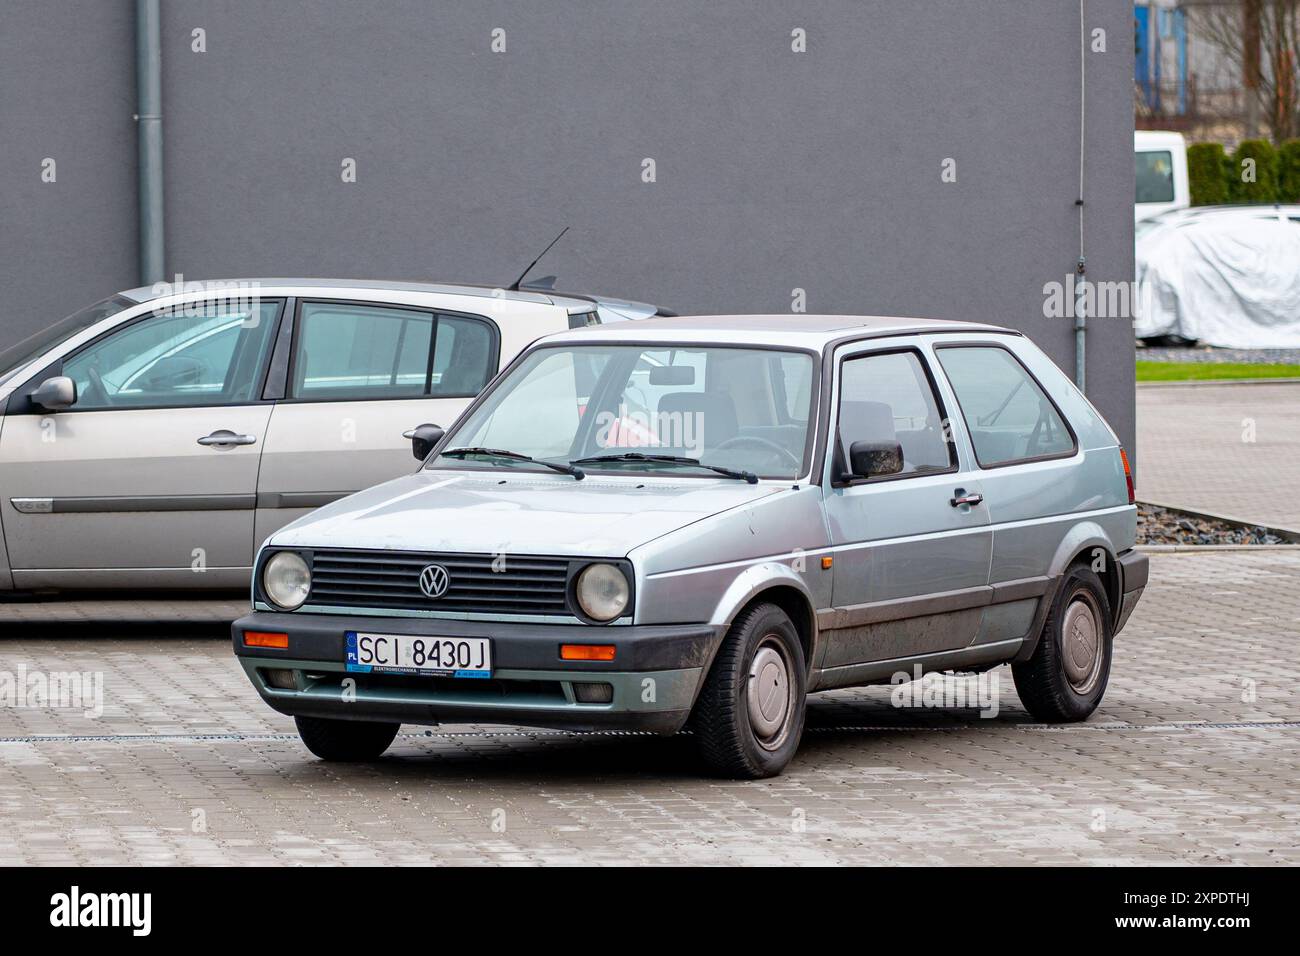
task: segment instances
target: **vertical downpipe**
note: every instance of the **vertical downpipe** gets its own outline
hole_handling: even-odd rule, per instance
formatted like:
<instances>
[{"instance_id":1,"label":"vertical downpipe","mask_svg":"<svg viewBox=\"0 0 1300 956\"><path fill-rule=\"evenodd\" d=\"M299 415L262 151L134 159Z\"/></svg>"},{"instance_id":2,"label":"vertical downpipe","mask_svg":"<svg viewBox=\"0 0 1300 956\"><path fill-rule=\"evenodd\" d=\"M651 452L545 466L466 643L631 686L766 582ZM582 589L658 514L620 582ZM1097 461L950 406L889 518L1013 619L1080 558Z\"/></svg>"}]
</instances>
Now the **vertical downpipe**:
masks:
<instances>
[{"instance_id":1,"label":"vertical downpipe","mask_svg":"<svg viewBox=\"0 0 1300 956\"><path fill-rule=\"evenodd\" d=\"M1084 258L1081 254L1077 264L1074 291L1075 295L1074 314L1075 343L1076 353L1076 371L1075 378L1077 387L1086 394L1086 308L1085 291L1086 275Z\"/></svg>"},{"instance_id":2,"label":"vertical downpipe","mask_svg":"<svg viewBox=\"0 0 1300 956\"><path fill-rule=\"evenodd\" d=\"M1076 268L1074 288L1074 319L1076 362L1075 382L1078 388L1086 394L1086 310L1085 289L1086 275L1084 247L1084 173L1086 118L1086 71L1087 41L1085 23L1085 0L1080 0L1079 7L1080 41L1080 101L1079 184L1077 201L1079 233L1079 253Z\"/></svg>"},{"instance_id":3,"label":"vertical downpipe","mask_svg":"<svg viewBox=\"0 0 1300 956\"><path fill-rule=\"evenodd\" d=\"M162 281L165 275L164 248L160 10L160 0L136 0L136 41L138 164L140 279L142 285L150 285Z\"/></svg>"}]
</instances>

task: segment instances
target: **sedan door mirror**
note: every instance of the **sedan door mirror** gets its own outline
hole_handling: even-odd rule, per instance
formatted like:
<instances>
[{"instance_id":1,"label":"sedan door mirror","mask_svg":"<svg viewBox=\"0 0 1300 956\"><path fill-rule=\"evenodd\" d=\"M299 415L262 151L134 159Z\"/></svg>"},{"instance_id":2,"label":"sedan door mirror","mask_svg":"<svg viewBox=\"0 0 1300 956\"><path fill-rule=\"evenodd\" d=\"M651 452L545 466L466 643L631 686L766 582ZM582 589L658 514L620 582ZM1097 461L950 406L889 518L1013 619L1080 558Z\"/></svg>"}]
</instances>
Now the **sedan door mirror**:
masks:
<instances>
[{"instance_id":1,"label":"sedan door mirror","mask_svg":"<svg viewBox=\"0 0 1300 956\"><path fill-rule=\"evenodd\" d=\"M58 411L68 409L77 402L77 386L72 378L65 376L56 376L45 380L28 396L31 403L35 406L46 411Z\"/></svg>"},{"instance_id":2,"label":"sedan door mirror","mask_svg":"<svg viewBox=\"0 0 1300 956\"><path fill-rule=\"evenodd\" d=\"M902 448L898 442L881 442L862 441L852 443L850 450L850 466L852 474L856 477L873 477L897 474L903 471L904 461Z\"/></svg>"},{"instance_id":3,"label":"sedan door mirror","mask_svg":"<svg viewBox=\"0 0 1300 956\"><path fill-rule=\"evenodd\" d=\"M411 439L413 456L422 463L446 434L440 426L426 423L420 425L403 435Z\"/></svg>"}]
</instances>

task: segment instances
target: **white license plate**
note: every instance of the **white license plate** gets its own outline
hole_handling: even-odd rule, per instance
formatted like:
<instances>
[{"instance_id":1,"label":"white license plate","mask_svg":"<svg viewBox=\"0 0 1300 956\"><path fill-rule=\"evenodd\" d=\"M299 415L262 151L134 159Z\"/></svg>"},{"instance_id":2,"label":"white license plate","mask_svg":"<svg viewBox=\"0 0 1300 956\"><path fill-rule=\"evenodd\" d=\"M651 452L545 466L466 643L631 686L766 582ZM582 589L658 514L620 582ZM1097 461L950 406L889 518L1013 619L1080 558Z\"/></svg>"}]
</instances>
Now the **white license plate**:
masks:
<instances>
[{"instance_id":1,"label":"white license plate","mask_svg":"<svg viewBox=\"0 0 1300 956\"><path fill-rule=\"evenodd\" d=\"M469 678L489 678L492 670L490 639L474 638L346 632L345 662L348 671L423 674Z\"/></svg>"}]
</instances>

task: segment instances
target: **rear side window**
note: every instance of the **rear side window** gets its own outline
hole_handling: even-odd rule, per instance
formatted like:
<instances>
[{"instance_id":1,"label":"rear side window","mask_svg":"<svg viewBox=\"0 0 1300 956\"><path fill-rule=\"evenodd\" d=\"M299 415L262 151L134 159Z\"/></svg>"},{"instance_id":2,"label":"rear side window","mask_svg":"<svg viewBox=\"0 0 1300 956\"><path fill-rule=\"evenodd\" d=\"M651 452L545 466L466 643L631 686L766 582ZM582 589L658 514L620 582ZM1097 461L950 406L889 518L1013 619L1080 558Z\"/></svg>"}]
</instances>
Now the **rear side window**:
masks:
<instances>
[{"instance_id":1,"label":"rear side window","mask_svg":"<svg viewBox=\"0 0 1300 956\"><path fill-rule=\"evenodd\" d=\"M485 322L461 317L444 315L438 317L436 324L436 341L433 358L430 395L444 397L464 397L476 395L485 385L495 370L495 347L491 328Z\"/></svg>"},{"instance_id":2,"label":"rear side window","mask_svg":"<svg viewBox=\"0 0 1300 956\"><path fill-rule=\"evenodd\" d=\"M1009 350L995 346L943 346L935 350L952 386L965 420L979 465L988 467L1073 454L1076 447L1075 439L1057 409L1028 371Z\"/></svg>"},{"instance_id":3,"label":"rear side window","mask_svg":"<svg viewBox=\"0 0 1300 956\"><path fill-rule=\"evenodd\" d=\"M482 320L415 309L354 303L303 302L296 331L291 398L317 401L466 396L476 395L495 371L496 345L494 328Z\"/></svg>"}]
</instances>

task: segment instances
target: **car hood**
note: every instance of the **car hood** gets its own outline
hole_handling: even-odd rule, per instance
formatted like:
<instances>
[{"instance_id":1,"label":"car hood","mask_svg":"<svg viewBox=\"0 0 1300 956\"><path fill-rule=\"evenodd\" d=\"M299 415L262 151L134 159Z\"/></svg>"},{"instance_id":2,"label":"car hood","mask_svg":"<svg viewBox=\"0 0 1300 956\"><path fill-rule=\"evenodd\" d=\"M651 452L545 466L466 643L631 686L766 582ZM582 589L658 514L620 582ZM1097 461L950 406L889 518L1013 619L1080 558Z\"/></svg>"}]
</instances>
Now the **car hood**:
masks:
<instances>
[{"instance_id":1,"label":"car hood","mask_svg":"<svg viewBox=\"0 0 1300 956\"><path fill-rule=\"evenodd\" d=\"M589 477L579 482L567 476L512 475L504 471L480 472L425 471L379 485L335 502L303 517L272 536L269 543L279 546L488 553L503 552L568 556L621 557L638 546L694 522L779 492L787 485L753 485L733 479L669 479L641 476Z\"/></svg>"}]
</instances>

